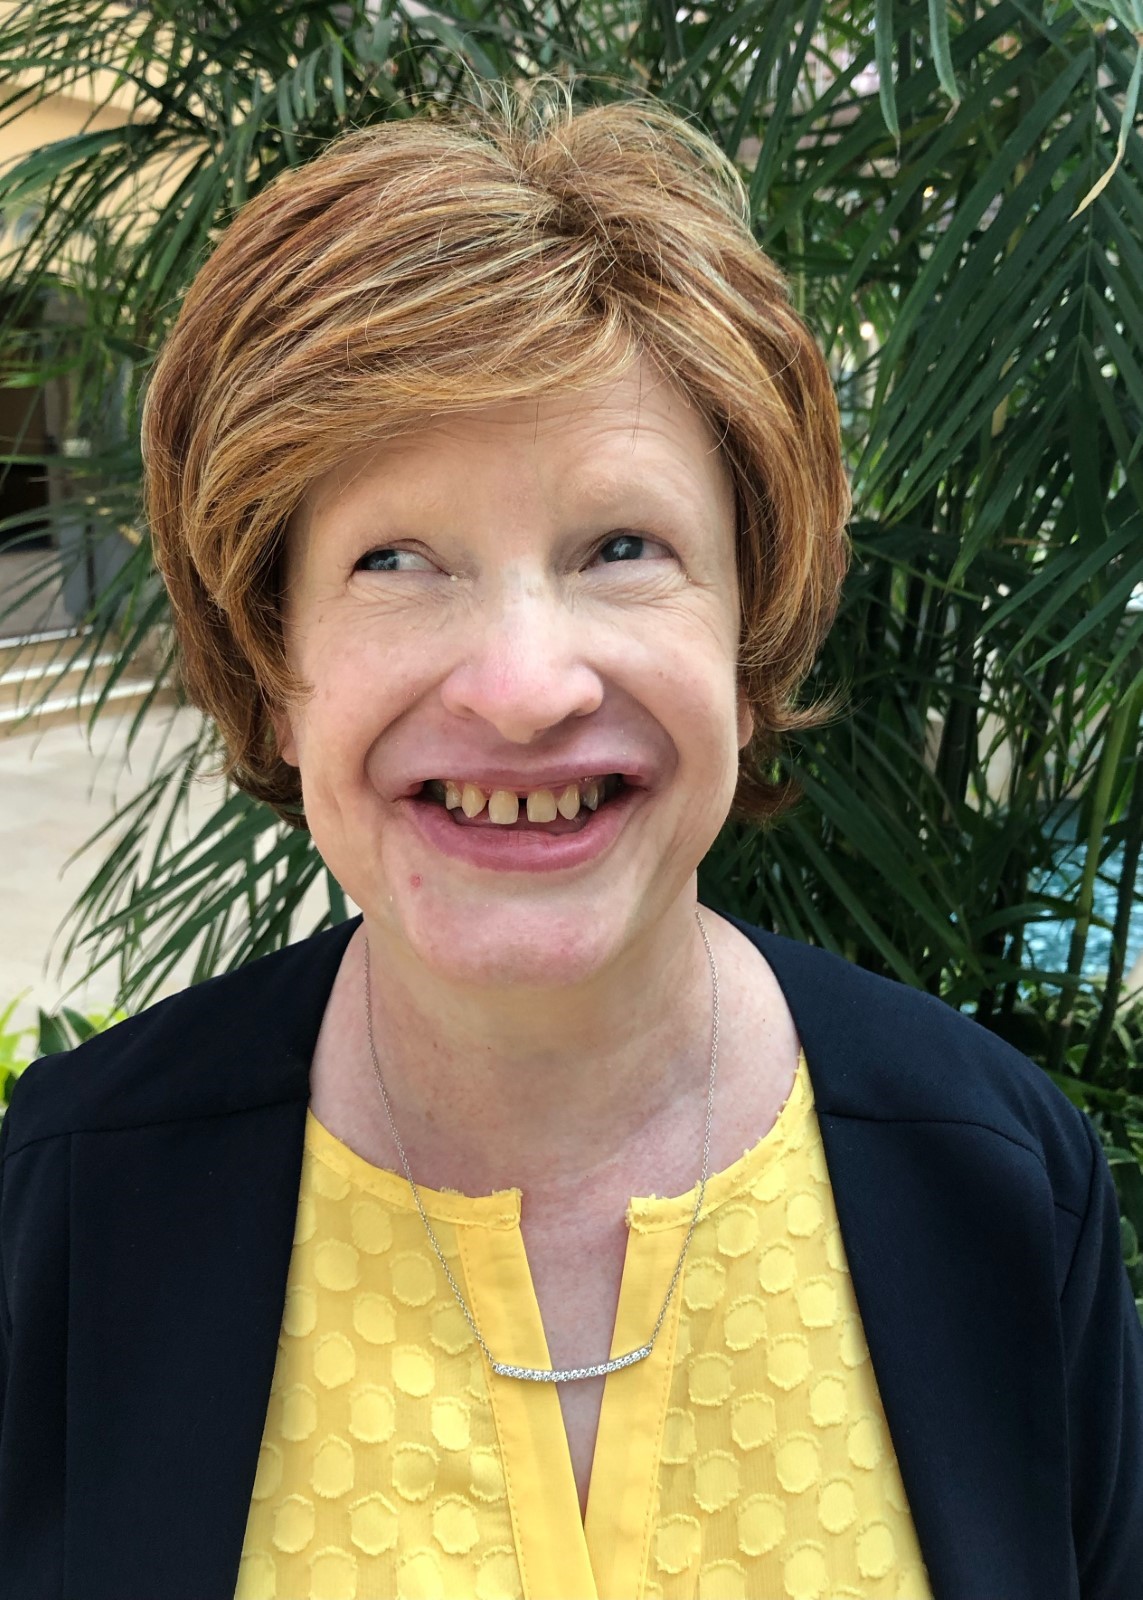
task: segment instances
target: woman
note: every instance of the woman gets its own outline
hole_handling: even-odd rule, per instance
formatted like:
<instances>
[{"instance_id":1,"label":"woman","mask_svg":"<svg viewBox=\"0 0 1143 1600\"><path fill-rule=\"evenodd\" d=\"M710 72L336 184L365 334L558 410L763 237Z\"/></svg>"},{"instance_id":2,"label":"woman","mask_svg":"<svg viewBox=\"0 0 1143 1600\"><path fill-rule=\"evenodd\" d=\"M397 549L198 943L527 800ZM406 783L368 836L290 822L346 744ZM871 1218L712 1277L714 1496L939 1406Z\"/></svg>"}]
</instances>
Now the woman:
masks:
<instances>
[{"instance_id":1,"label":"woman","mask_svg":"<svg viewBox=\"0 0 1143 1600\"><path fill-rule=\"evenodd\" d=\"M1062 1597L1127 1600L1143 1583L1143 1343L1118 1252L1115 1196L1092 1130L1030 1063L936 1001L697 907L695 870L730 810L763 819L783 800L766 765L832 614L844 566L846 494L827 370L748 229L735 172L696 131L648 104L572 112L558 98L455 124L416 120L353 136L248 205L200 273L154 375L145 424L150 517L194 695L224 731L236 781L302 825L364 917L177 997L22 1077L4 1125L0 1564L6 1596L95 1600L385 1596Z\"/></svg>"}]
</instances>

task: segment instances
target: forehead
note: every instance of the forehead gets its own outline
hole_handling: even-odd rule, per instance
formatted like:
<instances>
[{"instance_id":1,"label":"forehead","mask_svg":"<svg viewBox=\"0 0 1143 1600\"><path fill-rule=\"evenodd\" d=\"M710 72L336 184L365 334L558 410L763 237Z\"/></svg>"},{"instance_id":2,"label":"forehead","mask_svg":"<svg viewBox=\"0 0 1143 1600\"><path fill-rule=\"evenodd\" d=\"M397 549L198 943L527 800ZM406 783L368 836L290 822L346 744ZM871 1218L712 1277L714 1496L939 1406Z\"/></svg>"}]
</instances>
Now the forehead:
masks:
<instances>
[{"instance_id":1,"label":"forehead","mask_svg":"<svg viewBox=\"0 0 1143 1600\"><path fill-rule=\"evenodd\" d=\"M733 516L734 492L730 474L713 430L685 392L642 358L619 377L586 391L545 393L437 416L400 435L349 454L310 488L304 503L309 517L362 496L398 498L413 492L422 506L434 499L434 486L450 498L459 478L475 496L483 479L514 497L605 499L644 488L701 507L714 517Z\"/></svg>"}]
</instances>

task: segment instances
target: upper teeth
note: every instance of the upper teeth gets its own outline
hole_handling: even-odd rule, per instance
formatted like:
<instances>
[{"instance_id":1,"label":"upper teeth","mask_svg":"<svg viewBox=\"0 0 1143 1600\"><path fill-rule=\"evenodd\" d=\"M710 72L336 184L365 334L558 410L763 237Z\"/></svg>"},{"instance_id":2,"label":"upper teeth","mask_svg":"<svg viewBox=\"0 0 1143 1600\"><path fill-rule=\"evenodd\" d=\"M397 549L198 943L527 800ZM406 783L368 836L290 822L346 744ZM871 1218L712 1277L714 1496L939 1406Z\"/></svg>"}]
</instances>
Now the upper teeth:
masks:
<instances>
[{"instance_id":1,"label":"upper teeth","mask_svg":"<svg viewBox=\"0 0 1143 1600\"><path fill-rule=\"evenodd\" d=\"M532 822L554 821L557 814L569 820L577 816L582 805L593 811L597 809L606 791L607 780L603 778L586 778L576 783L569 783L557 792L546 787L522 793L498 788L488 792L473 783L451 780L428 785L439 792L443 787L443 801L447 809L461 809L468 818L475 818L487 807L489 821L497 824L510 825L518 820L521 798L525 803L528 820Z\"/></svg>"}]
</instances>

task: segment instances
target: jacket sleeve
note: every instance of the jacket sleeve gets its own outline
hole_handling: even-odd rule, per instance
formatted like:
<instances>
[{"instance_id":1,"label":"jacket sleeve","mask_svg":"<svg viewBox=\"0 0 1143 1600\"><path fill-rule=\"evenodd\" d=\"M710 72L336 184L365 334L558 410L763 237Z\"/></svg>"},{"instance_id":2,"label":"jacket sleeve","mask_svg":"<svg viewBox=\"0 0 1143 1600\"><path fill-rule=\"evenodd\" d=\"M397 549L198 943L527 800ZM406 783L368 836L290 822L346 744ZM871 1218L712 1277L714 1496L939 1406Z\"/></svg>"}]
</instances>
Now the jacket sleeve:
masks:
<instances>
[{"instance_id":1,"label":"jacket sleeve","mask_svg":"<svg viewBox=\"0 0 1143 1600\"><path fill-rule=\"evenodd\" d=\"M1091 1172L1087 1204L1060 1301L1066 1360L1073 1531L1083 1600L1139 1600L1143 1593L1143 1332L1121 1255L1118 1205L1110 1171L1094 1130L1085 1116L1083 1121L1091 1153Z\"/></svg>"},{"instance_id":2,"label":"jacket sleeve","mask_svg":"<svg viewBox=\"0 0 1143 1600\"><path fill-rule=\"evenodd\" d=\"M40 1140L30 1149L17 1147L27 1074L14 1087L11 1104L0 1125L0 1592L6 1600L57 1600L64 1592L66 1472L69 1179L69 1140Z\"/></svg>"}]
</instances>

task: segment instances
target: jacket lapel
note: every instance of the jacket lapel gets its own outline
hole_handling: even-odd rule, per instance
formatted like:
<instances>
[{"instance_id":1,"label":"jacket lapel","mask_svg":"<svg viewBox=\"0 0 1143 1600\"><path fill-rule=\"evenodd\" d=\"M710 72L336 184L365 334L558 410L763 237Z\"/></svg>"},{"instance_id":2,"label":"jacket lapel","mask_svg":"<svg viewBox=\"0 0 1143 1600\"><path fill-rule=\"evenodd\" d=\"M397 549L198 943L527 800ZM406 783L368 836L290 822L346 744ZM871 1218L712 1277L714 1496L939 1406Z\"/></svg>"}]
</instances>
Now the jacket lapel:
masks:
<instances>
[{"instance_id":1,"label":"jacket lapel","mask_svg":"<svg viewBox=\"0 0 1143 1600\"><path fill-rule=\"evenodd\" d=\"M285 956L246 971L244 985L227 978L196 993L209 1018L198 1046L175 1039L176 1068L152 1058L152 1080L186 1070L189 1084L125 1084L119 1126L71 1134L71 1293L69 1318L65 1594L95 1600L162 1594L165 1600L232 1600L280 1331L300 1180L310 1060L330 986L353 926L347 924ZM168 1104L167 1119L130 1126L132 1102L156 1091ZM185 1109L172 1117L170 1099Z\"/></svg>"},{"instance_id":2,"label":"jacket lapel","mask_svg":"<svg viewBox=\"0 0 1143 1600\"><path fill-rule=\"evenodd\" d=\"M950 1009L863 973L846 962L739 925L763 951L787 997L807 1059L841 1231L886 1417L936 1600L978 1600L986 1594L1017 1600L1078 1598L1063 1461L1067 1459L1066 1419L1058 1360L1048 1331L1057 1320L1050 1189L1035 1154L996 1131L1006 1120L981 1093L978 1122L971 1099L986 1033L978 1034Z\"/></svg>"}]
</instances>

